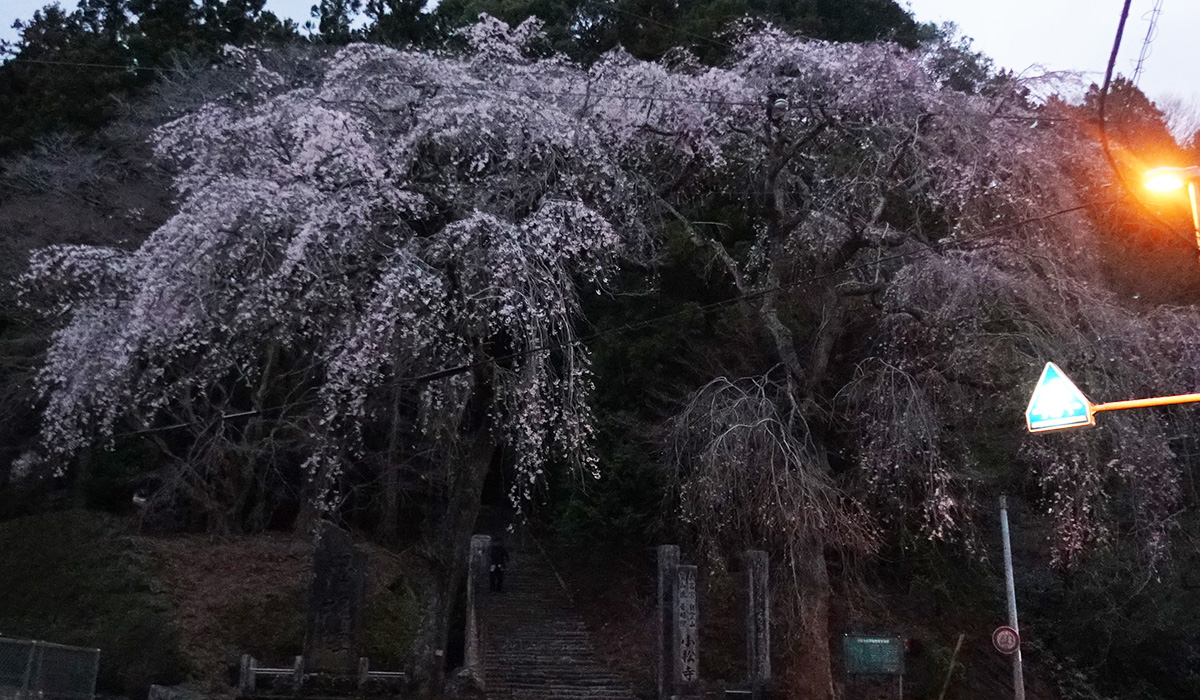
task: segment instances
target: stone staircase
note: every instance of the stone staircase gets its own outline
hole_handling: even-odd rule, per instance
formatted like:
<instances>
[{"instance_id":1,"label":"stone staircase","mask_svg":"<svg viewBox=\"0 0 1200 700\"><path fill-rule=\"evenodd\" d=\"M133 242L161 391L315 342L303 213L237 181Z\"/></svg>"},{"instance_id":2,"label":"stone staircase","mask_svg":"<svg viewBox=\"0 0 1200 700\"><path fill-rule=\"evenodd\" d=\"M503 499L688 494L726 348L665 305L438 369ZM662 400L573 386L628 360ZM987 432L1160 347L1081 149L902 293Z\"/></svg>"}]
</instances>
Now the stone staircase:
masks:
<instances>
[{"instance_id":1,"label":"stone staircase","mask_svg":"<svg viewBox=\"0 0 1200 700\"><path fill-rule=\"evenodd\" d=\"M503 594L483 593L480 609L483 666L486 697L490 700L634 700L634 695L619 674L605 667L598 659L590 643L587 631L570 598L547 559L534 543L513 551L505 577Z\"/></svg>"}]
</instances>

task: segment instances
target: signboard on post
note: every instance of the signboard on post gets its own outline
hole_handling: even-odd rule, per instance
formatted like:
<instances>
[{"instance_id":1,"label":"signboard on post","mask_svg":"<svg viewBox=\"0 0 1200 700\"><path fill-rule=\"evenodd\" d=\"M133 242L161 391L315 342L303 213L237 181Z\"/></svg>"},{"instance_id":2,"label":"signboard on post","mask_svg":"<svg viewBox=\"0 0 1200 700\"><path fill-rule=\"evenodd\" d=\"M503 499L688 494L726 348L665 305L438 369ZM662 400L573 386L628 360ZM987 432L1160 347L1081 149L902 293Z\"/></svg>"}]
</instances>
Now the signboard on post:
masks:
<instances>
[{"instance_id":1,"label":"signboard on post","mask_svg":"<svg viewBox=\"0 0 1200 700\"><path fill-rule=\"evenodd\" d=\"M994 647L1003 654L1013 654L1020 648L1020 641L1018 632L1010 626L1000 626L992 633L992 639Z\"/></svg>"},{"instance_id":2,"label":"signboard on post","mask_svg":"<svg viewBox=\"0 0 1200 700\"><path fill-rule=\"evenodd\" d=\"M846 674L854 675L904 675L904 644L902 639L896 637L857 635L846 634L843 638L843 655Z\"/></svg>"},{"instance_id":3,"label":"signboard on post","mask_svg":"<svg viewBox=\"0 0 1200 700\"><path fill-rule=\"evenodd\" d=\"M1029 432L1039 432L1092 425L1095 423L1092 404L1056 364L1048 361L1032 395L1026 411L1027 425Z\"/></svg>"}]
</instances>

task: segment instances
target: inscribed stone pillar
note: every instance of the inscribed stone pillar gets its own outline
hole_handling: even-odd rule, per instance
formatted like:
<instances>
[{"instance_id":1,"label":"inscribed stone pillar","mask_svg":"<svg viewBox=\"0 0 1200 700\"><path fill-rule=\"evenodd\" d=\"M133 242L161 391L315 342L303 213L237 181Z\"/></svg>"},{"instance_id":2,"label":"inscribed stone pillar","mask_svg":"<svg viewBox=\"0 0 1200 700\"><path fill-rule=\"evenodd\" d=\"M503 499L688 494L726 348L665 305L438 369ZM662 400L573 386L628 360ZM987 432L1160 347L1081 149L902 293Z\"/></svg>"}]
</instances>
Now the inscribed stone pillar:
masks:
<instances>
[{"instance_id":1,"label":"inscribed stone pillar","mask_svg":"<svg viewBox=\"0 0 1200 700\"><path fill-rule=\"evenodd\" d=\"M675 545L662 545L657 548L657 604L656 608L657 626L657 654L656 665L658 696L660 700L665 700L673 694L672 678L673 670L675 629L674 616L674 592L679 556L679 547Z\"/></svg>"},{"instance_id":2,"label":"inscribed stone pillar","mask_svg":"<svg viewBox=\"0 0 1200 700\"><path fill-rule=\"evenodd\" d=\"M471 538L467 580L466 633L466 641L464 653L464 663L467 670L481 687L483 682L483 665L478 610L484 591L488 591L488 566L491 537L486 535L475 535Z\"/></svg>"},{"instance_id":3,"label":"inscribed stone pillar","mask_svg":"<svg viewBox=\"0 0 1200 700\"><path fill-rule=\"evenodd\" d=\"M692 565L679 565L676 571L675 629L676 639L674 665L674 681L676 685L676 694L681 697L689 697L698 695L699 685L699 653L697 583L697 567Z\"/></svg>"},{"instance_id":4,"label":"inscribed stone pillar","mask_svg":"<svg viewBox=\"0 0 1200 700\"><path fill-rule=\"evenodd\" d=\"M746 553L745 569L746 573L747 608L746 627L747 653L749 683L756 699L761 696L770 679L770 622L769 599L769 560L765 551L751 550Z\"/></svg>"},{"instance_id":5,"label":"inscribed stone pillar","mask_svg":"<svg viewBox=\"0 0 1200 700\"><path fill-rule=\"evenodd\" d=\"M366 570L366 555L354 547L348 534L330 522L322 522L317 533L309 600L309 610L304 651L304 666L311 670L353 674L356 669L359 656L359 642Z\"/></svg>"}]
</instances>

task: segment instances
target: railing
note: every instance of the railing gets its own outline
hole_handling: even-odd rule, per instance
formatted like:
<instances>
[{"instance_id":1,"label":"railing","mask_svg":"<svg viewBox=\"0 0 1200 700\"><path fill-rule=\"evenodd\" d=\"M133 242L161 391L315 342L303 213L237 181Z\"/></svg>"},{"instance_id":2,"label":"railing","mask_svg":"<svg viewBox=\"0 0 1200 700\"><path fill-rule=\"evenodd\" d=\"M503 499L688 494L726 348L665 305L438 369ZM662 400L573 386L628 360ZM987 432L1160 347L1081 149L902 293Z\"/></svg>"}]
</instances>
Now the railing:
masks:
<instances>
[{"instance_id":1,"label":"railing","mask_svg":"<svg viewBox=\"0 0 1200 700\"><path fill-rule=\"evenodd\" d=\"M328 675L306 671L303 656L295 656L292 667L280 667L276 668L260 667L257 659L248 654L242 654L240 662L238 696L243 697L296 693L310 680L317 676ZM344 674L340 680L347 681L357 690L365 690L374 685L380 685L385 688L406 681L406 673L395 671L379 671L370 669L368 658L362 657L359 661L356 673ZM263 680L268 684L268 688L261 687Z\"/></svg>"},{"instance_id":2,"label":"railing","mask_svg":"<svg viewBox=\"0 0 1200 700\"><path fill-rule=\"evenodd\" d=\"M0 637L0 698L16 700L90 700L94 698L100 650L35 641Z\"/></svg>"}]
</instances>

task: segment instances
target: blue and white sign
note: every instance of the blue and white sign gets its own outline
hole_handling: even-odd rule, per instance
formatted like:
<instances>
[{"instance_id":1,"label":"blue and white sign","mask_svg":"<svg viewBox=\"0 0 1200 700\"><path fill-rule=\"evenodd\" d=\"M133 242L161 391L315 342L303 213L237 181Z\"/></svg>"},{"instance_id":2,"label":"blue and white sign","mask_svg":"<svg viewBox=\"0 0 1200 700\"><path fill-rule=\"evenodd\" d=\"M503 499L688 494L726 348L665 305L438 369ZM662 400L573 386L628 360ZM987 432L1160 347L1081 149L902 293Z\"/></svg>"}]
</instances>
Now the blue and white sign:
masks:
<instances>
[{"instance_id":1,"label":"blue and white sign","mask_svg":"<svg viewBox=\"0 0 1200 700\"><path fill-rule=\"evenodd\" d=\"M1091 403L1058 366L1051 362L1046 365L1036 386L1026 412L1028 431L1037 432L1092 425L1094 421Z\"/></svg>"}]
</instances>

